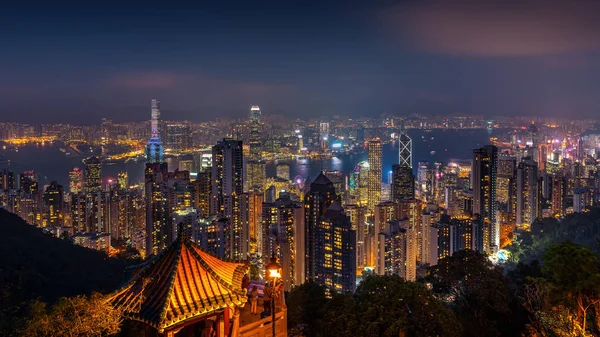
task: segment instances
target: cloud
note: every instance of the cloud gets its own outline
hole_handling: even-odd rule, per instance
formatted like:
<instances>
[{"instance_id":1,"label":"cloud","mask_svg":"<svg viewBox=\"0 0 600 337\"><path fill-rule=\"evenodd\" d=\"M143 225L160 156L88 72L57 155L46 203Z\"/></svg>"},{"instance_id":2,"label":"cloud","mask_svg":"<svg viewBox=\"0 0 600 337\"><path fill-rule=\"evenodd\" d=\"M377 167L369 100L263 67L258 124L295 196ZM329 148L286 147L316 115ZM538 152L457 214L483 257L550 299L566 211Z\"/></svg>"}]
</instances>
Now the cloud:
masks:
<instances>
[{"instance_id":1,"label":"cloud","mask_svg":"<svg viewBox=\"0 0 600 337\"><path fill-rule=\"evenodd\" d=\"M182 74L170 72L156 71L152 71L148 72L135 72L119 74L110 78L109 79L109 84L114 86L135 89L154 89L169 88L183 84L189 79L189 76Z\"/></svg>"},{"instance_id":2,"label":"cloud","mask_svg":"<svg viewBox=\"0 0 600 337\"><path fill-rule=\"evenodd\" d=\"M600 10L600 1L518 0L493 1L489 0L466 1L453 0L417 2L410 5L400 5L384 10L381 17L385 29L394 36L410 46L426 51L443 54L492 57L514 57L548 55L556 55L600 50L600 21L596 18Z\"/></svg>"}]
</instances>

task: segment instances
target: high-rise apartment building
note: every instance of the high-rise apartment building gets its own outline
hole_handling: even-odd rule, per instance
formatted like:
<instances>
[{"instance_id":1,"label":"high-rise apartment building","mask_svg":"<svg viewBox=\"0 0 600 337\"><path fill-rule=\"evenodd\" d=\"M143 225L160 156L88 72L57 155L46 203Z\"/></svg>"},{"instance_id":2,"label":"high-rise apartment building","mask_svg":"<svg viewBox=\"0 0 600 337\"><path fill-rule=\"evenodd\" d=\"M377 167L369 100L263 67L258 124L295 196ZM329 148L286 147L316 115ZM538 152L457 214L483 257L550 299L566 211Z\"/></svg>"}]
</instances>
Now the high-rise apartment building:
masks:
<instances>
[{"instance_id":1,"label":"high-rise apartment building","mask_svg":"<svg viewBox=\"0 0 600 337\"><path fill-rule=\"evenodd\" d=\"M84 178L85 184L85 192L88 193L100 192L102 188L101 182L102 172L102 163L97 157L93 156L88 158L83 162L86 164Z\"/></svg>"},{"instance_id":2,"label":"high-rise apartment building","mask_svg":"<svg viewBox=\"0 0 600 337\"><path fill-rule=\"evenodd\" d=\"M323 248L324 240L326 240L325 235L330 235L334 227L331 223L327 226L327 221L324 222L326 212L332 204L336 203L336 192L333 184L322 172L310 184L304 199L305 231L304 241L305 253L305 278L316 280L318 278L322 285L325 285L325 275L320 275L325 268L332 268L329 263L325 266L321 265L325 258ZM331 220L338 226L344 227L346 223L335 206L330 215L335 215ZM332 252L328 252L327 261L331 261L331 256ZM329 243L330 236L326 239ZM327 269L332 273L332 269Z\"/></svg>"},{"instance_id":3,"label":"high-rise apartment building","mask_svg":"<svg viewBox=\"0 0 600 337\"><path fill-rule=\"evenodd\" d=\"M212 184L211 201L210 205L211 213L217 215L221 218L227 219L225 241L226 239L225 257L233 259L243 259L247 258L248 248L248 242L243 238L248 234L243 225L243 216L240 203L240 197L243 192L244 181L243 166L243 146L242 141L226 138L217 143L213 148Z\"/></svg>"},{"instance_id":4,"label":"high-rise apartment building","mask_svg":"<svg viewBox=\"0 0 600 337\"><path fill-rule=\"evenodd\" d=\"M498 153L497 147L490 145L481 148L473 150L472 175L473 197L473 214L479 214L485 226L484 239L485 250L489 253L493 252L499 248L500 240L500 234L499 225L497 217L498 208L496 191L497 185Z\"/></svg>"},{"instance_id":5,"label":"high-rise apartment building","mask_svg":"<svg viewBox=\"0 0 600 337\"><path fill-rule=\"evenodd\" d=\"M145 180L146 219L146 256L156 255L168 246L173 240L173 218L172 214L173 210L169 196L167 163L146 163Z\"/></svg>"},{"instance_id":6,"label":"high-rise apartment building","mask_svg":"<svg viewBox=\"0 0 600 337\"><path fill-rule=\"evenodd\" d=\"M516 184L517 188L516 199L516 226L527 230L537 217L539 196L538 195L538 168L537 163L529 158L526 158L519 163L516 172Z\"/></svg>"},{"instance_id":7,"label":"high-rise apartment building","mask_svg":"<svg viewBox=\"0 0 600 337\"><path fill-rule=\"evenodd\" d=\"M19 188L25 193L31 195L35 195L38 190L38 181L36 172L32 170L26 170L20 174L20 183Z\"/></svg>"}]
</instances>

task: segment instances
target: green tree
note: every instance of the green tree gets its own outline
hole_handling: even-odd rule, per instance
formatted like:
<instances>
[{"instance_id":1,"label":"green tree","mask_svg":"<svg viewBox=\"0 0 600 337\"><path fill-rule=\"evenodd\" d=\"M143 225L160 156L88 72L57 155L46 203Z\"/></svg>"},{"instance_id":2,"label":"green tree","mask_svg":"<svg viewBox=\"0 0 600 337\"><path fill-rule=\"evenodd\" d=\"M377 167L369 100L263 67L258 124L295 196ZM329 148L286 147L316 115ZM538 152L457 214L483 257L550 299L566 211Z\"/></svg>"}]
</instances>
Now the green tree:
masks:
<instances>
[{"instance_id":1,"label":"green tree","mask_svg":"<svg viewBox=\"0 0 600 337\"><path fill-rule=\"evenodd\" d=\"M463 336L513 336L521 330L522 326L517 313L521 307L517 299L510 290L510 283L499 268L492 263L485 255L471 250L463 250L455 253L451 256L443 259L435 266L429 268L427 280L432 284L434 292L450 304L461 322L463 327Z\"/></svg>"},{"instance_id":2,"label":"green tree","mask_svg":"<svg viewBox=\"0 0 600 337\"><path fill-rule=\"evenodd\" d=\"M356 335L369 336L412 336L416 337L423 336L460 336L460 324L454 314L445 305L435 298L431 292L423 284L412 282L407 282L395 274L394 276L368 276L359 286L355 294L356 308L356 315L359 324Z\"/></svg>"},{"instance_id":3,"label":"green tree","mask_svg":"<svg viewBox=\"0 0 600 337\"><path fill-rule=\"evenodd\" d=\"M48 311L47 306L42 302L37 301L32 304L29 318L26 322L20 334L24 337L95 337L113 336L119 332L122 319L121 313L106 302L100 294L95 293L88 297L84 296L77 296L69 298L62 298Z\"/></svg>"},{"instance_id":4,"label":"green tree","mask_svg":"<svg viewBox=\"0 0 600 337\"><path fill-rule=\"evenodd\" d=\"M316 284L312 281L307 282L294 288L288 295L286 301L288 312L288 327L291 329L297 329L302 326L303 335L309 337L317 336L326 305L328 301L326 297L325 288Z\"/></svg>"},{"instance_id":5,"label":"green tree","mask_svg":"<svg viewBox=\"0 0 600 337\"><path fill-rule=\"evenodd\" d=\"M543 255L544 262L542 266L542 271L545 277L550 283L554 291L554 298L562 304L573 309L580 323L581 328L584 332L588 330L588 316L596 314L600 308L600 261L591 250L586 247L577 245L570 242L567 242L550 246ZM590 329L595 333L600 333L600 330L597 323ZM597 322L598 318L593 317L592 322Z\"/></svg>"}]
</instances>

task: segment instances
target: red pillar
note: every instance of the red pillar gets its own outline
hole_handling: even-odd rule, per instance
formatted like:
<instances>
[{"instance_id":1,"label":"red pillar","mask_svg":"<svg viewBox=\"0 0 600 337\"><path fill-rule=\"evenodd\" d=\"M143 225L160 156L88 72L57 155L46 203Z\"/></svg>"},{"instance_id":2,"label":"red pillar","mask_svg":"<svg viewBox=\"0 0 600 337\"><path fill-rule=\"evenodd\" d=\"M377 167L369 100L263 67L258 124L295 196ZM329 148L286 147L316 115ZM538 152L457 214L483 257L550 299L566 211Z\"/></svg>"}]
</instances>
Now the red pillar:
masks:
<instances>
[{"instance_id":1,"label":"red pillar","mask_svg":"<svg viewBox=\"0 0 600 337\"><path fill-rule=\"evenodd\" d=\"M227 306L224 310L223 314L224 316L224 328L225 336L229 336L230 330L230 308L228 307Z\"/></svg>"}]
</instances>

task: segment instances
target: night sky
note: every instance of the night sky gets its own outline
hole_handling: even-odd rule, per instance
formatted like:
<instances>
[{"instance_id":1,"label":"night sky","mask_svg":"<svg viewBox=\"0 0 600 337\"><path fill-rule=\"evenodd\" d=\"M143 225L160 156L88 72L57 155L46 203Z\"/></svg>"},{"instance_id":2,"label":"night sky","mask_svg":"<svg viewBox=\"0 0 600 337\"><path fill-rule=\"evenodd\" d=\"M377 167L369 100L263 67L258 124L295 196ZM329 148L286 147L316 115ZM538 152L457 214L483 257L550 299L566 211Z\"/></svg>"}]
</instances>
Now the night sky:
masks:
<instances>
[{"instance_id":1,"label":"night sky","mask_svg":"<svg viewBox=\"0 0 600 337\"><path fill-rule=\"evenodd\" d=\"M160 98L165 119L209 120L220 116L245 117L251 104L259 104L264 113L306 117L337 114L354 116L387 113L407 114L415 111L430 114L531 115L600 117L600 1L515 0L493 1L405 1L149 1L77 1L4 1L0 13L0 121L96 123L104 116L122 122L148 119L150 98Z\"/></svg>"}]
</instances>

